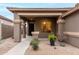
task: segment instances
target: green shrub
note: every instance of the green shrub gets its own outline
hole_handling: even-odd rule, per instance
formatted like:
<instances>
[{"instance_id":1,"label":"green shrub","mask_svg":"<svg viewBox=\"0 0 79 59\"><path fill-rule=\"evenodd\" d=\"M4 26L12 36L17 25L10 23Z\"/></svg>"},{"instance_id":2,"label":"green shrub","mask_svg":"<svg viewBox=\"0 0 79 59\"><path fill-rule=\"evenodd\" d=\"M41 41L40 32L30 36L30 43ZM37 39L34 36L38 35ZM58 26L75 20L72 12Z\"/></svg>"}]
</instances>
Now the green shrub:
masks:
<instances>
[{"instance_id":1,"label":"green shrub","mask_svg":"<svg viewBox=\"0 0 79 59\"><path fill-rule=\"evenodd\" d=\"M39 46L39 40L38 39L34 39L31 41L31 45L33 49L34 50L38 50Z\"/></svg>"},{"instance_id":2,"label":"green shrub","mask_svg":"<svg viewBox=\"0 0 79 59\"><path fill-rule=\"evenodd\" d=\"M55 41L57 37L53 34L49 34L48 37L49 42L51 40Z\"/></svg>"}]
</instances>

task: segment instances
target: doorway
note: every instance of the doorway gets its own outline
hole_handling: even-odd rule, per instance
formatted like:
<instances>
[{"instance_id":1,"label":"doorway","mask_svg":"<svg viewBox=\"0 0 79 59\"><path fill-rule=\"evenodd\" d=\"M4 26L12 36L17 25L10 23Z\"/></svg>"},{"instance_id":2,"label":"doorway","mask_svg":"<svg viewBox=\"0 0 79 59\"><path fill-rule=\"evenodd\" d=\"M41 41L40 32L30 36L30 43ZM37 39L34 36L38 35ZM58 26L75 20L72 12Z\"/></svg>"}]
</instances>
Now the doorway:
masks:
<instances>
[{"instance_id":1,"label":"doorway","mask_svg":"<svg viewBox=\"0 0 79 59\"><path fill-rule=\"evenodd\" d=\"M30 33L34 31L34 23L29 23L29 30L28 28L29 32L29 36L32 36L32 33Z\"/></svg>"}]
</instances>

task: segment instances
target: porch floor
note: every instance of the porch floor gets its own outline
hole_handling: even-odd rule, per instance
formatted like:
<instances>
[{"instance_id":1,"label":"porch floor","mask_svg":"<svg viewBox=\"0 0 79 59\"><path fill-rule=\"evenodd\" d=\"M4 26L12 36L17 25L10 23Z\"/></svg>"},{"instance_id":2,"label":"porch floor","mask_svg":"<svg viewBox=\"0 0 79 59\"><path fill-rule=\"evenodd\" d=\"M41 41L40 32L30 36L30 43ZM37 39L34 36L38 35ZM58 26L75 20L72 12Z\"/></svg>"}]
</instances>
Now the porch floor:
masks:
<instances>
[{"instance_id":1,"label":"porch floor","mask_svg":"<svg viewBox=\"0 0 79 59\"><path fill-rule=\"evenodd\" d=\"M56 46L51 46L49 45L49 41L47 40L48 41L44 40L41 40L39 46L39 50L37 51L33 51L33 48L32 50L31 46L26 50L25 55L79 55L79 48L78 48L66 43L63 43L66 45L64 47L59 45L61 44L57 41L56 44Z\"/></svg>"}]
</instances>

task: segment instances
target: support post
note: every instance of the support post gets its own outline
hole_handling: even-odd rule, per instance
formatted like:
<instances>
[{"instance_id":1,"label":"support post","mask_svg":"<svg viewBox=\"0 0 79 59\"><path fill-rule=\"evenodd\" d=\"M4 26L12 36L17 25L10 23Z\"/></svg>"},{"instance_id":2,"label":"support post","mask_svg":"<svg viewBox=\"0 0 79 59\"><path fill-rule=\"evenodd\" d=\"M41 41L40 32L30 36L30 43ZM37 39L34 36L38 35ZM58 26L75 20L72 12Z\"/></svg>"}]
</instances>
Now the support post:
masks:
<instances>
[{"instance_id":1,"label":"support post","mask_svg":"<svg viewBox=\"0 0 79 59\"><path fill-rule=\"evenodd\" d=\"M14 36L15 42L20 42L21 40L21 22L20 17L16 14L13 16L15 17L14 20Z\"/></svg>"},{"instance_id":2,"label":"support post","mask_svg":"<svg viewBox=\"0 0 79 59\"><path fill-rule=\"evenodd\" d=\"M23 33L23 38L26 38L26 22L24 22L23 25L23 30L24 28Z\"/></svg>"},{"instance_id":3,"label":"support post","mask_svg":"<svg viewBox=\"0 0 79 59\"><path fill-rule=\"evenodd\" d=\"M64 33L63 35L64 27L64 23L65 23L64 19L63 19L60 17L59 17L57 22L58 26L58 39L59 41L63 41L63 39Z\"/></svg>"}]
</instances>

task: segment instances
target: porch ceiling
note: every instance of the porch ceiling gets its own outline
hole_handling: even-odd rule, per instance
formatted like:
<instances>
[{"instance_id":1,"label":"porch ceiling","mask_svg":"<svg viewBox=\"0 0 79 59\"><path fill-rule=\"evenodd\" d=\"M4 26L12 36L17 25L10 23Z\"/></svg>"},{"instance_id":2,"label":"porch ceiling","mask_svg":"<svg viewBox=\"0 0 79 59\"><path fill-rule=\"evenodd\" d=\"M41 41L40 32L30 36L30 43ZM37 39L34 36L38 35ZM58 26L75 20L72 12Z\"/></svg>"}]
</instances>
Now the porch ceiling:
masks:
<instances>
[{"instance_id":1,"label":"porch ceiling","mask_svg":"<svg viewBox=\"0 0 79 59\"><path fill-rule=\"evenodd\" d=\"M18 13L19 16L26 21L27 20L32 20L38 18L57 18L61 15L63 14L61 13Z\"/></svg>"},{"instance_id":2,"label":"porch ceiling","mask_svg":"<svg viewBox=\"0 0 79 59\"><path fill-rule=\"evenodd\" d=\"M19 16L25 21L32 21L39 20L41 18L46 18L53 19L57 20L59 16L33 16L35 17L31 16Z\"/></svg>"}]
</instances>

